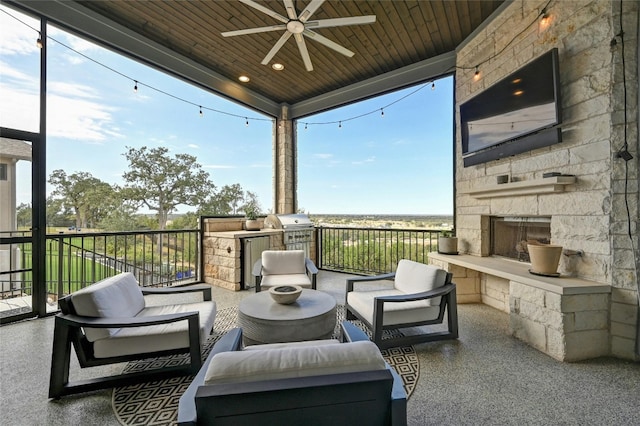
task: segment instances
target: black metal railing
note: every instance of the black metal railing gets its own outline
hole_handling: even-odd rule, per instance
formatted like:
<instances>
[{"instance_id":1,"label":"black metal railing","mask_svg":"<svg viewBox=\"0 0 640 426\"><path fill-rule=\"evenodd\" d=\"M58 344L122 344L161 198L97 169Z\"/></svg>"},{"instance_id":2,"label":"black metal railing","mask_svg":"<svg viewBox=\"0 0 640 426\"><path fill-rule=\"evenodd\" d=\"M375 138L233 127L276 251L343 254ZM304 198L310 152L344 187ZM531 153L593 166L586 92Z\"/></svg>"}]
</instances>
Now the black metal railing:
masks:
<instances>
[{"instance_id":1,"label":"black metal railing","mask_svg":"<svg viewBox=\"0 0 640 426\"><path fill-rule=\"evenodd\" d=\"M47 235L46 240L45 278L47 291L52 301L107 277L123 272L133 272L141 286L165 286L200 281L199 265L200 247L199 230L166 230L159 231L106 232L100 233L66 233ZM31 243L12 244L12 252L20 256L20 260L13 263L20 266L0 275L0 297L5 298L21 296L28 296L32 294L31 251Z\"/></svg>"},{"instance_id":2,"label":"black metal railing","mask_svg":"<svg viewBox=\"0 0 640 426\"><path fill-rule=\"evenodd\" d=\"M319 269L359 274L378 274L396 271L397 262L401 259L408 259L423 263L427 263L429 252L438 251L438 237L442 231L438 230L374 228L330 227L316 227L318 265Z\"/></svg>"}]
</instances>

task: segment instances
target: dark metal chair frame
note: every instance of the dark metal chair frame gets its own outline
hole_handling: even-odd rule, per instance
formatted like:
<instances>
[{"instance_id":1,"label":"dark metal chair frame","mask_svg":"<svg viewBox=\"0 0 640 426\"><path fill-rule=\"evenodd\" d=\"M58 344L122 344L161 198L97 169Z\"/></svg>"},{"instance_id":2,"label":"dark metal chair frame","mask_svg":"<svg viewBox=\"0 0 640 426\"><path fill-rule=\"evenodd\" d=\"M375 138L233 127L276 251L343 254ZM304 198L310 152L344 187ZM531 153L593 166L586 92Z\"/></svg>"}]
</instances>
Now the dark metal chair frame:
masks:
<instances>
[{"instance_id":1,"label":"dark metal chair frame","mask_svg":"<svg viewBox=\"0 0 640 426\"><path fill-rule=\"evenodd\" d=\"M72 300L72 294L58 300L61 311L55 318L52 358L49 391L49 398L58 398L62 396L112 387L129 385L183 375L196 374L202 365L199 320L198 311L137 318L101 318L81 316L77 315ZM184 348L104 358L95 358L93 350L93 344L86 338L82 327L95 328L114 328L137 327L164 324L188 320L189 338L189 346ZM166 367L143 371L69 382L71 345L73 345L81 368L90 367L184 353L190 353L190 363L185 365ZM212 301L211 286L203 284L182 287L162 288L141 288L143 294L170 294L196 292L202 292L204 301Z\"/></svg>"},{"instance_id":2,"label":"dark metal chair frame","mask_svg":"<svg viewBox=\"0 0 640 426\"><path fill-rule=\"evenodd\" d=\"M405 346L420 343L443 340L455 339L459 338L456 293L456 285L451 282L453 274L447 273L445 284L441 287L421 293L376 297L373 314L374 323L372 324L347 303L345 303L347 320L359 319L372 331L372 340L380 349L392 347ZM384 304L389 303L399 303L430 299L440 297L439 314L437 319L390 325L384 325ZM448 330L415 335L401 336L383 339L383 330L398 329L417 326L439 324L444 322L445 310ZM395 278L395 272L374 276L358 277L347 279L346 288L347 294L354 290L354 284L372 281L391 280Z\"/></svg>"}]
</instances>

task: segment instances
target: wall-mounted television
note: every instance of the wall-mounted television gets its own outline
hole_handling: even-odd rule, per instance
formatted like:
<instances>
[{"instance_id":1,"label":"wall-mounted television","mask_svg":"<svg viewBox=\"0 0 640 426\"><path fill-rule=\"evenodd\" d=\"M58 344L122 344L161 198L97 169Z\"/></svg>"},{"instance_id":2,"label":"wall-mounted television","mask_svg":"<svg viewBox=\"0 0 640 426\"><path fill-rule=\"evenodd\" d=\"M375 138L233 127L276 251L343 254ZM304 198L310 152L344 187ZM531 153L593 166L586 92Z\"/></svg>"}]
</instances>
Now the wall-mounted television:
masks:
<instances>
[{"instance_id":1,"label":"wall-mounted television","mask_svg":"<svg viewBox=\"0 0 640 426\"><path fill-rule=\"evenodd\" d=\"M554 48L459 106L460 112L463 162L465 167L503 158L561 142L561 111L558 54L558 50Z\"/></svg>"}]
</instances>

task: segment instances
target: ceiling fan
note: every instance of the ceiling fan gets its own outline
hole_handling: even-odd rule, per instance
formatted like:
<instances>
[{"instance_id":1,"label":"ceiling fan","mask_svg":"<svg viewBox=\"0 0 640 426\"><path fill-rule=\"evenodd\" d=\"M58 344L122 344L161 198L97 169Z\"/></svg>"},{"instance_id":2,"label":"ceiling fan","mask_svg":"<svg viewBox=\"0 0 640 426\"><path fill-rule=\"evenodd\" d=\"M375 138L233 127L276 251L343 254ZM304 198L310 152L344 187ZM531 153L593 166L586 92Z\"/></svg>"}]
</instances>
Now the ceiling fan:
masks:
<instances>
[{"instance_id":1,"label":"ceiling fan","mask_svg":"<svg viewBox=\"0 0 640 426\"><path fill-rule=\"evenodd\" d=\"M348 57L352 57L355 53L317 33L312 29L352 25L373 24L376 20L376 15L367 15L363 16L338 18L308 21L312 14L323 4L325 0L312 0L301 13L297 14L292 0L283 0L288 18L252 0L238 0L241 2L270 16L284 24L224 32L220 34L225 37L281 30L285 30L285 32L260 63L266 66L293 34L307 71L313 71L313 66L305 41L305 36L322 44Z\"/></svg>"}]
</instances>

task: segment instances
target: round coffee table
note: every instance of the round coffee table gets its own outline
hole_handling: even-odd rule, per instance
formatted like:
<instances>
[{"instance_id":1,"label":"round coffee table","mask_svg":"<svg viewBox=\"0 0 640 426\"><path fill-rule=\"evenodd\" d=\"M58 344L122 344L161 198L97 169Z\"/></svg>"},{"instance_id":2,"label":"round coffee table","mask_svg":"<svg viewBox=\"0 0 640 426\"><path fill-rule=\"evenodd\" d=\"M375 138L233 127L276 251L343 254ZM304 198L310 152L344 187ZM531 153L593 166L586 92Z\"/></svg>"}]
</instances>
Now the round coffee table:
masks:
<instances>
[{"instance_id":1,"label":"round coffee table","mask_svg":"<svg viewBox=\"0 0 640 426\"><path fill-rule=\"evenodd\" d=\"M293 304L285 305L276 303L267 291L256 293L247 297L240 302L238 310L238 325L242 328L244 343L248 345L255 344L290 342L331 338L336 322L336 301L333 296L316 290L303 289L299 298Z\"/></svg>"}]
</instances>

